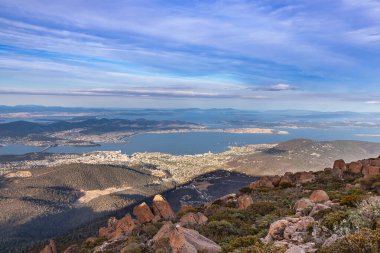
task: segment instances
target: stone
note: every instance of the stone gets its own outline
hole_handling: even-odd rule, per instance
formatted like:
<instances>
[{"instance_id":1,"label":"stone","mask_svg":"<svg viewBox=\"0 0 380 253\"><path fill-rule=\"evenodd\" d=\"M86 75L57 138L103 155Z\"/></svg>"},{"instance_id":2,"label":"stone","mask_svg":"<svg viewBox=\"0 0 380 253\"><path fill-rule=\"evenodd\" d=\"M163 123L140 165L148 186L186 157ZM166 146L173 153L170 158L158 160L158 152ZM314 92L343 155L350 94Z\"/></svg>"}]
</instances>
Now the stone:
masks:
<instances>
[{"instance_id":1,"label":"stone","mask_svg":"<svg viewBox=\"0 0 380 253\"><path fill-rule=\"evenodd\" d=\"M334 234L332 235L328 238L325 241L322 246L323 247L327 247L331 245L339 239L338 235Z\"/></svg>"},{"instance_id":2,"label":"stone","mask_svg":"<svg viewBox=\"0 0 380 253\"><path fill-rule=\"evenodd\" d=\"M56 245L55 244L54 240L50 240L48 245L45 246L44 249L41 250L40 253L57 253Z\"/></svg>"},{"instance_id":3,"label":"stone","mask_svg":"<svg viewBox=\"0 0 380 253\"><path fill-rule=\"evenodd\" d=\"M133 209L133 213L136 217L139 222L144 224L152 221L154 217L154 215L148 205L144 202L139 205L135 206Z\"/></svg>"},{"instance_id":4,"label":"stone","mask_svg":"<svg viewBox=\"0 0 380 253\"><path fill-rule=\"evenodd\" d=\"M362 163L358 162L352 162L348 164L348 171L355 174L359 174L362 173L362 169L363 167Z\"/></svg>"},{"instance_id":5,"label":"stone","mask_svg":"<svg viewBox=\"0 0 380 253\"><path fill-rule=\"evenodd\" d=\"M340 159L341 160L337 160L334 162L333 169L338 169L343 171L346 170L346 164L344 160Z\"/></svg>"},{"instance_id":6,"label":"stone","mask_svg":"<svg viewBox=\"0 0 380 253\"><path fill-rule=\"evenodd\" d=\"M339 179L343 179L343 170L336 168L335 168L331 170L331 173L333 177Z\"/></svg>"},{"instance_id":7,"label":"stone","mask_svg":"<svg viewBox=\"0 0 380 253\"><path fill-rule=\"evenodd\" d=\"M281 179L281 177L277 175L275 176L271 179L272 183L275 187L279 186Z\"/></svg>"},{"instance_id":8,"label":"stone","mask_svg":"<svg viewBox=\"0 0 380 253\"><path fill-rule=\"evenodd\" d=\"M180 223L182 226L186 226L203 225L207 223L208 219L205 215L199 212L197 213L195 213L191 212L186 214L180 219Z\"/></svg>"},{"instance_id":9,"label":"stone","mask_svg":"<svg viewBox=\"0 0 380 253\"><path fill-rule=\"evenodd\" d=\"M323 204L316 204L310 213L309 216L314 217L321 211L332 208L328 206Z\"/></svg>"},{"instance_id":10,"label":"stone","mask_svg":"<svg viewBox=\"0 0 380 253\"><path fill-rule=\"evenodd\" d=\"M370 159L370 162L369 162L371 166L378 167L380 167L380 159Z\"/></svg>"},{"instance_id":11,"label":"stone","mask_svg":"<svg viewBox=\"0 0 380 253\"><path fill-rule=\"evenodd\" d=\"M329 200L329 196L328 195L325 191L321 190L316 190L314 191L313 191L309 198L312 202L317 203L321 203Z\"/></svg>"},{"instance_id":12,"label":"stone","mask_svg":"<svg viewBox=\"0 0 380 253\"><path fill-rule=\"evenodd\" d=\"M183 227L178 224L175 225L170 222L165 223L153 238L152 240L153 244L161 241L164 239L168 239L171 248L171 252L176 253L190 253L205 252L216 253L221 252L221 247L217 244L211 240L199 234L196 230L188 229Z\"/></svg>"},{"instance_id":13,"label":"stone","mask_svg":"<svg viewBox=\"0 0 380 253\"><path fill-rule=\"evenodd\" d=\"M249 187L252 189L265 188L274 188L274 185L273 185L271 180L266 176L264 176L259 179L259 180L252 183L251 183Z\"/></svg>"},{"instance_id":14,"label":"stone","mask_svg":"<svg viewBox=\"0 0 380 253\"><path fill-rule=\"evenodd\" d=\"M368 177L373 176L379 174L380 174L380 168L375 166L371 166L365 165L362 170L362 175L363 173L364 177Z\"/></svg>"},{"instance_id":15,"label":"stone","mask_svg":"<svg viewBox=\"0 0 380 253\"><path fill-rule=\"evenodd\" d=\"M279 185L279 186L283 187L284 186L291 185L293 184L293 180L292 179L289 175L290 174L285 173L285 175L281 177L281 179Z\"/></svg>"},{"instance_id":16,"label":"stone","mask_svg":"<svg viewBox=\"0 0 380 253\"><path fill-rule=\"evenodd\" d=\"M309 199L305 198L303 198L299 200L295 203L294 208L297 212L299 211L303 212L302 211L308 208L310 208L314 207L314 203Z\"/></svg>"},{"instance_id":17,"label":"stone","mask_svg":"<svg viewBox=\"0 0 380 253\"><path fill-rule=\"evenodd\" d=\"M70 246L62 253L79 253L80 249L81 248L77 245L75 244Z\"/></svg>"},{"instance_id":18,"label":"stone","mask_svg":"<svg viewBox=\"0 0 380 253\"><path fill-rule=\"evenodd\" d=\"M195 230L180 227L176 227L173 233L170 234L169 239L172 250L173 253L204 252L212 253L216 253L221 252L221 247L217 244L211 240L199 234L199 232Z\"/></svg>"},{"instance_id":19,"label":"stone","mask_svg":"<svg viewBox=\"0 0 380 253\"><path fill-rule=\"evenodd\" d=\"M308 235L308 228L315 223L315 221L312 217L306 216L295 219L291 219L289 218L287 219L290 223L285 227L283 235L286 240L289 240L295 242L302 243L304 240Z\"/></svg>"},{"instance_id":20,"label":"stone","mask_svg":"<svg viewBox=\"0 0 380 253\"><path fill-rule=\"evenodd\" d=\"M283 236L285 228L290 224L290 222L286 220L280 220L273 222L270 226L268 233L268 234L272 239L277 240L281 240L284 238Z\"/></svg>"},{"instance_id":21,"label":"stone","mask_svg":"<svg viewBox=\"0 0 380 253\"><path fill-rule=\"evenodd\" d=\"M284 252L287 253L305 253L305 250L302 248L296 245L291 246L287 251Z\"/></svg>"},{"instance_id":22,"label":"stone","mask_svg":"<svg viewBox=\"0 0 380 253\"><path fill-rule=\"evenodd\" d=\"M163 219L167 220L171 220L175 218L175 215L169 203L164 199L162 195L156 195L153 199L153 205L152 203L153 210L156 215L160 215Z\"/></svg>"},{"instance_id":23,"label":"stone","mask_svg":"<svg viewBox=\"0 0 380 253\"><path fill-rule=\"evenodd\" d=\"M313 182L314 181L316 177L313 172L300 172L298 175L298 180L297 178L298 183L304 184L305 183Z\"/></svg>"},{"instance_id":24,"label":"stone","mask_svg":"<svg viewBox=\"0 0 380 253\"><path fill-rule=\"evenodd\" d=\"M241 210L245 210L250 206L253 204L253 200L251 196L249 195L243 195L238 198L238 208Z\"/></svg>"},{"instance_id":25,"label":"stone","mask_svg":"<svg viewBox=\"0 0 380 253\"><path fill-rule=\"evenodd\" d=\"M123 237L124 236L130 234L137 226L135 222L132 218L130 214L125 215L122 219L118 220L114 217L111 217L108 221L108 225L107 227L103 227L99 229L99 236L101 237L105 237L109 240L116 240Z\"/></svg>"}]
</instances>

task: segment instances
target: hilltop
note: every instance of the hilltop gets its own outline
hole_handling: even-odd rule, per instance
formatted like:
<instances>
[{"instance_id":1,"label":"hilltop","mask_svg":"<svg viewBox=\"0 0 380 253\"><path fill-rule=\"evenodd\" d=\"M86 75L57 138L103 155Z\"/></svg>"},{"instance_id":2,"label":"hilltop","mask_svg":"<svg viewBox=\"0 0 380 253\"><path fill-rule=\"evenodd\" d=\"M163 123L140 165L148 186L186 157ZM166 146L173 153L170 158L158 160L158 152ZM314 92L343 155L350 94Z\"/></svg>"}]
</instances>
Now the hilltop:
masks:
<instances>
[{"instance_id":1,"label":"hilltop","mask_svg":"<svg viewBox=\"0 0 380 253\"><path fill-rule=\"evenodd\" d=\"M262 177L243 188L238 192L198 206L183 205L176 214L170 203L162 195L156 195L151 202L141 202L119 219L112 217L90 237L86 239L69 240L62 238L51 242L40 252L49 253L66 249L65 253L86 252L250 252L256 253L273 252L299 253L308 252L330 253L337 252L347 253L354 252L380 252L380 158L358 160L347 164L342 160L335 161L333 167L315 172L286 173L282 176Z\"/></svg>"}]
</instances>

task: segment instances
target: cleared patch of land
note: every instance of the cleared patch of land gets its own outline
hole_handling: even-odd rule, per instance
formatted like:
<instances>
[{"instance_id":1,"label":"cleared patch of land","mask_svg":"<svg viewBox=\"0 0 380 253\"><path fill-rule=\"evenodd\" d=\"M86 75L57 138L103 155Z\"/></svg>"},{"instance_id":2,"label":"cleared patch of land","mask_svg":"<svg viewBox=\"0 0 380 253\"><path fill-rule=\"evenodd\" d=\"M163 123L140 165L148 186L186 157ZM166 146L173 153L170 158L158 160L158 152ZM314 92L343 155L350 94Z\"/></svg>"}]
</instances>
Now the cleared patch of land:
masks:
<instances>
[{"instance_id":1,"label":"cleared patch of land","mask_svg":"<svg viewBox=\"0 0 380 253\"><path fill-rule=\"evenodd\" d=\"M104 189L100 189L87 191L83 190L79 191L84 195L78 199L76 203L79 206L83 204L87 203L96 198L101 197L99 196L109 195L113 193L124 191L131 189L131 187L126 186L123 186L119 187L112 187Z\"/></svg>"}]
</instances>

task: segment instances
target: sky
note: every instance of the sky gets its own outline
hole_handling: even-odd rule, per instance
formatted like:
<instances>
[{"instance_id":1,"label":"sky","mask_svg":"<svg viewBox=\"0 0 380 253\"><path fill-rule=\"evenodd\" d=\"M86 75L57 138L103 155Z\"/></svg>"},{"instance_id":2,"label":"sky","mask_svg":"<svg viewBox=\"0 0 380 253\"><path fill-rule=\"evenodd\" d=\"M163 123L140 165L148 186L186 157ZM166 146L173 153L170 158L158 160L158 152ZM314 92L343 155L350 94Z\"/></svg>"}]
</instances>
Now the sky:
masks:
<instances>
[{"instance_id":1,"label":"sky","mask_svg":"<svg viewBox=\"0 0 380 253\"><path fill-rule=\"evenodd\" d=\"M191 107L208 108L229 107L243 109L308 109L326 111L348 110L353 111L380 111L380 0L292 0L274 1L252 0L215 1L201 0L111 0L66 0L62 1L36 0L0 0L0 104L7 105L25 104L92 107Z\"/></svg>"}]
</instances>

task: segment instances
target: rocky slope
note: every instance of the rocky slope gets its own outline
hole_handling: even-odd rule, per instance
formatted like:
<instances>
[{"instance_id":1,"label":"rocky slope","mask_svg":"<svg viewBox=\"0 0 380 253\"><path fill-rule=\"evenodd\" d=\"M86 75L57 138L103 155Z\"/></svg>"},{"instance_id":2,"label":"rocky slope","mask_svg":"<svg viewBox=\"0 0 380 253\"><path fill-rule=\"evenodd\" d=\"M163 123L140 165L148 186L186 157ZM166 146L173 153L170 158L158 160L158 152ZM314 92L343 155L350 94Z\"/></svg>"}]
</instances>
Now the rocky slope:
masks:
<instances>
[{"instance_id":1,"label":"rocky slope","mask_svg":"<svg viewBox=\"0 0 380 253\"><path fill-rule=\"evenodd\" d=\"M132 211L120 219L112 218L91 237L83 240L70 241L62 239L51 241L44 247L34 249L35 252L51 253L58 252L72 253L79 252L118 252L122 253L133 252L250 252L258 253L271 252L299 253L308 252L330 253L337 252L380 252L380 158L356 161L347 164L342 160L337 160L331 168L316 172L285 173L281 176L262 177L237 193L222 197L212 202L197 206L183 205L176 214L167 200L162 195L156 195L151 204L144 202L134 207Z\"/></svg>"}]
</instances>

